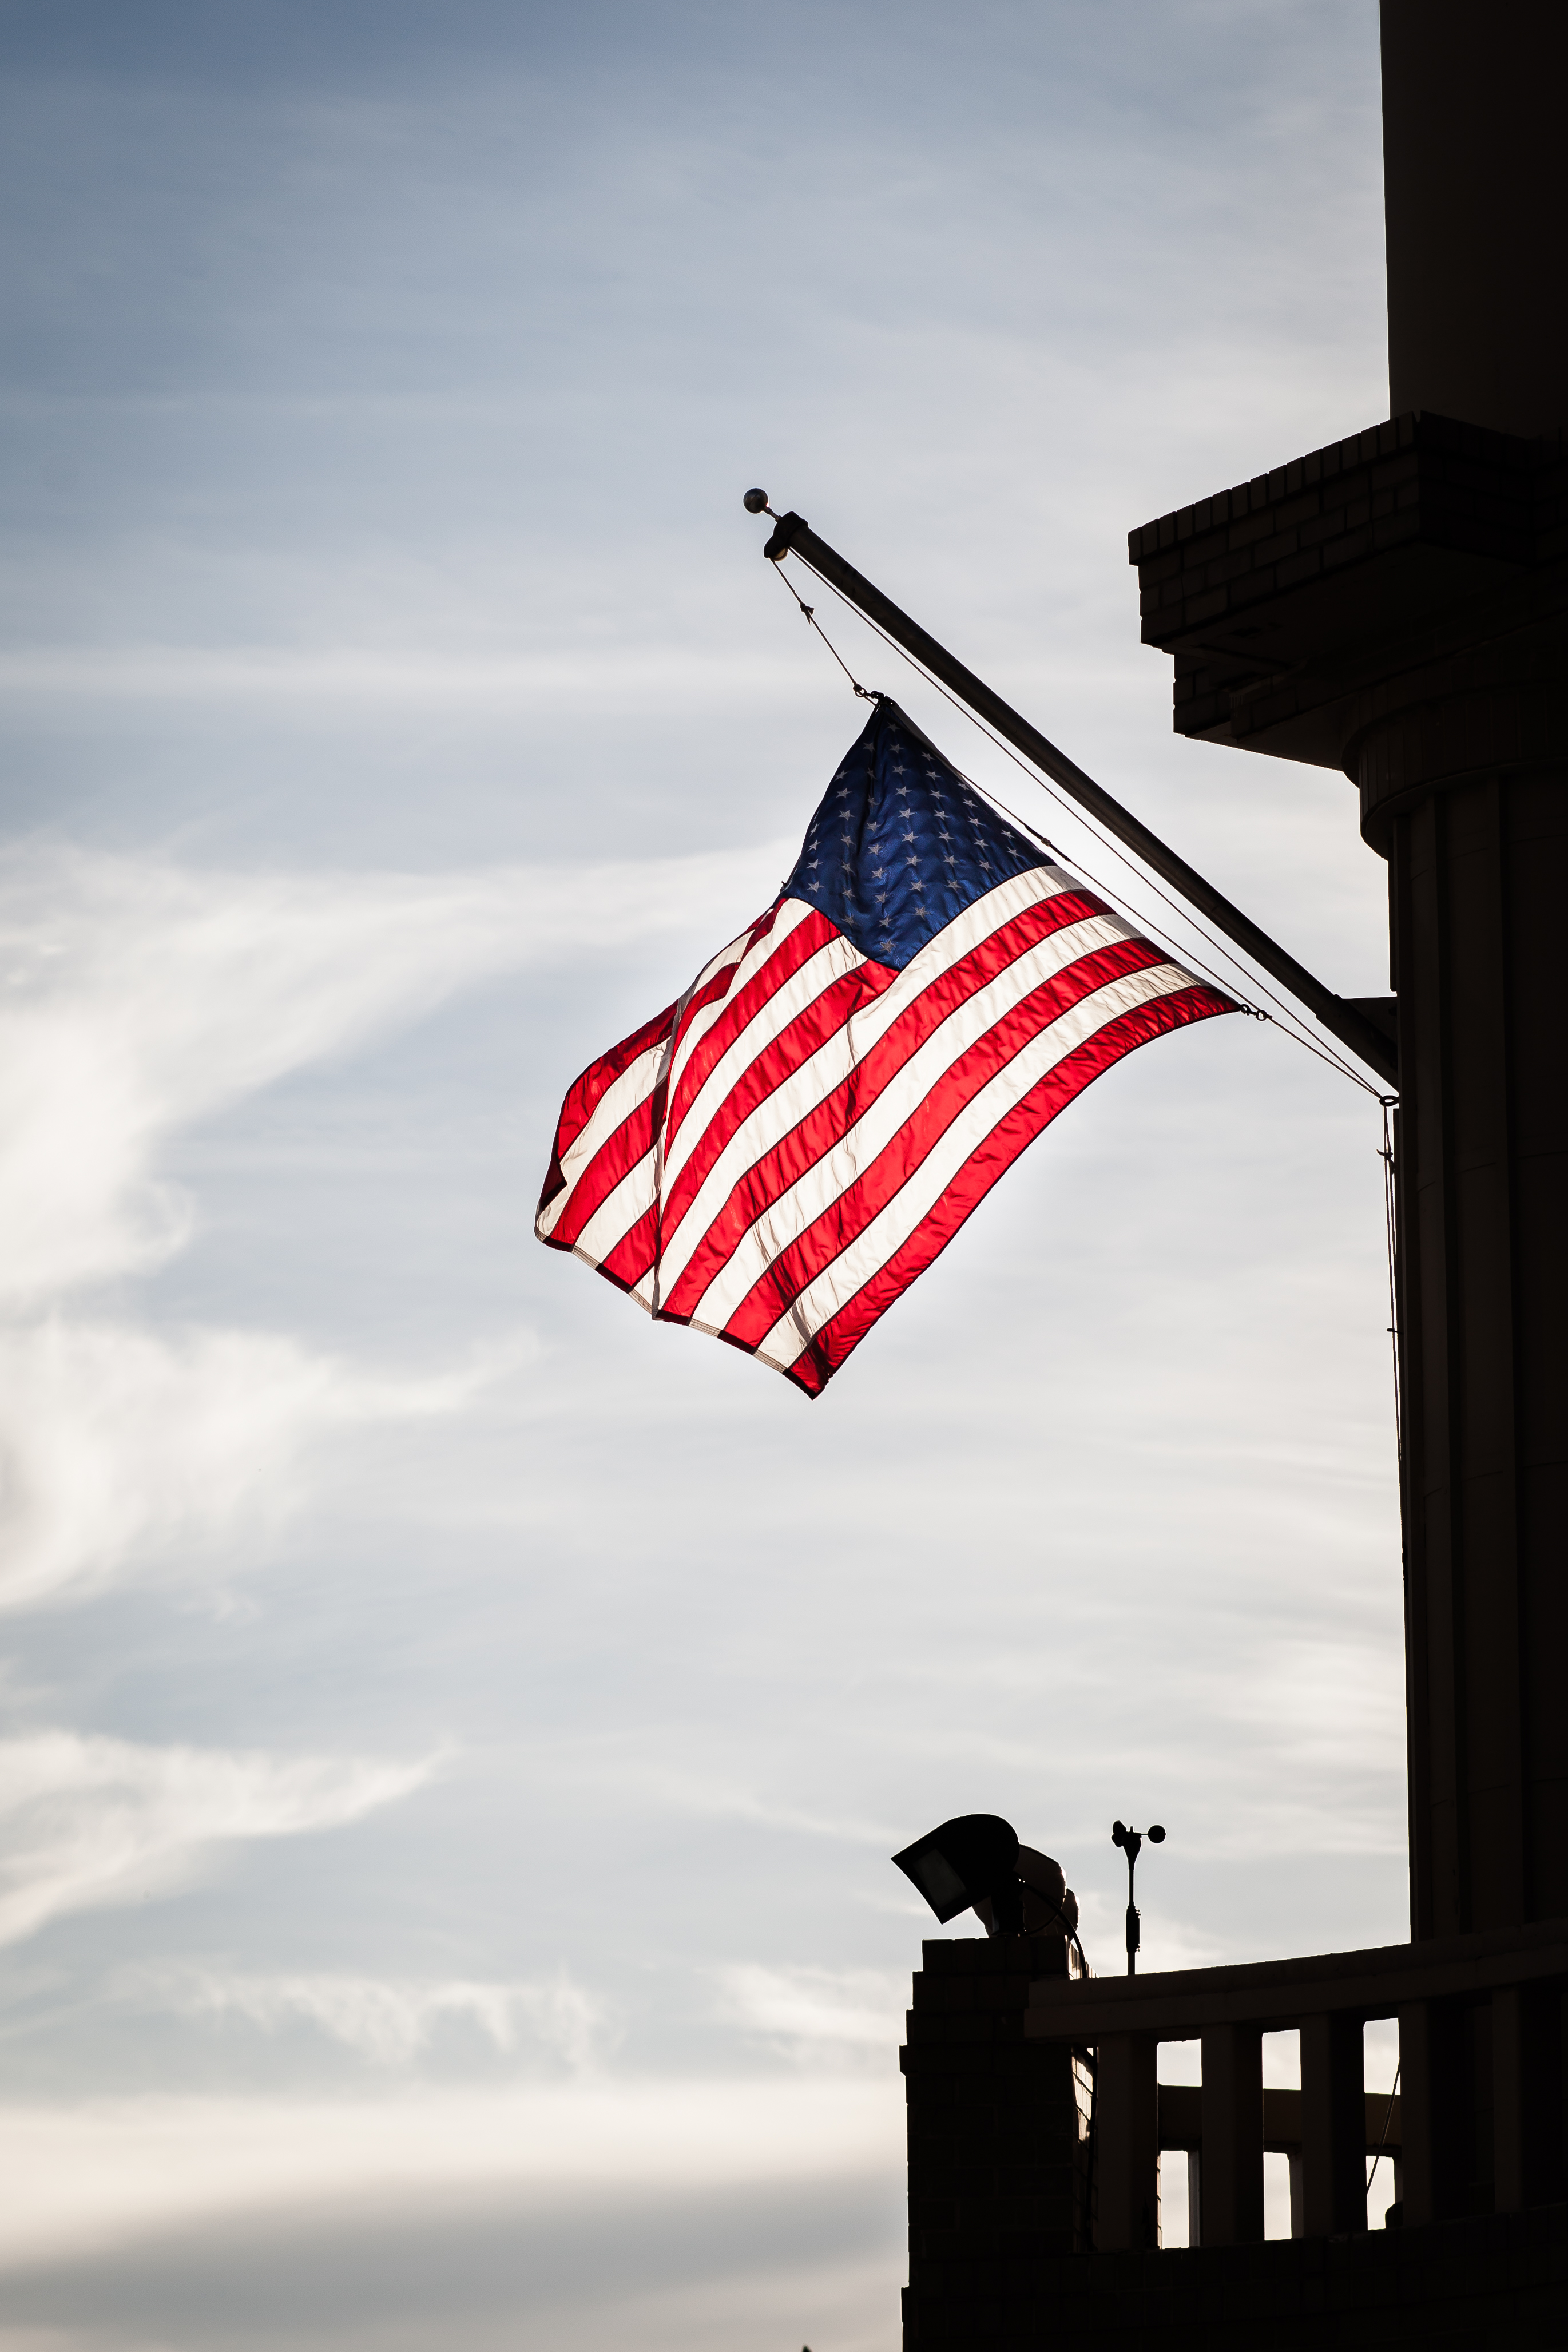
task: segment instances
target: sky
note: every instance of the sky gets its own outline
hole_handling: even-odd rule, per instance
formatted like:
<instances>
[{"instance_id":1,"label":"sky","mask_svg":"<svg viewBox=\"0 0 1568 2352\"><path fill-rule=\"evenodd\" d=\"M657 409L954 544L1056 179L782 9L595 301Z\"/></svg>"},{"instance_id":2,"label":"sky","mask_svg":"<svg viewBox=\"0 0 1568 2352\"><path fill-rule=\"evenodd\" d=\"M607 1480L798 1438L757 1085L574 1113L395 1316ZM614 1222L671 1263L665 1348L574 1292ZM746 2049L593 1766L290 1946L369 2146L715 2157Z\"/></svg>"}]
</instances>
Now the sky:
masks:
<instances>
[{"instance_id":1,"label":"sky","mask_svg":"<svg viewBox=\"0 0 1568 2352\"><path fill-rule=\"evenodd\" d=\"M646 1319L530 1229L563 1090L769 903L862 712L763 562L746 487L795 509L1342 993L1387 989L1384 881L1345 778L1174 738L1168 660L1140 646L1127 530L1387 413L1375 10L1369 0L799 0L800 4L0 0L0 2347L16 2352L410 2352L413 2347L893 2352L903 2277L902 2013L929 1920L888 1855L948 1814L997 1811L1064 1864L1096 1970L1119 1968L1124 1877L1111 1820L1167 1825L1139 1867L1146 1969L1360 1946L1406 1934L1399 1562L1378 1112L1373 1098L1263 1024L1211 1021L1130 1056L1052 1126L816 1402L733 1351ZM845 659L1093 877L1118 878L1103 847L849 616L834 616ZM1393 2045L1368 2030L1368 2084L1390 2078Z\"/></svg>"}]
</instances>

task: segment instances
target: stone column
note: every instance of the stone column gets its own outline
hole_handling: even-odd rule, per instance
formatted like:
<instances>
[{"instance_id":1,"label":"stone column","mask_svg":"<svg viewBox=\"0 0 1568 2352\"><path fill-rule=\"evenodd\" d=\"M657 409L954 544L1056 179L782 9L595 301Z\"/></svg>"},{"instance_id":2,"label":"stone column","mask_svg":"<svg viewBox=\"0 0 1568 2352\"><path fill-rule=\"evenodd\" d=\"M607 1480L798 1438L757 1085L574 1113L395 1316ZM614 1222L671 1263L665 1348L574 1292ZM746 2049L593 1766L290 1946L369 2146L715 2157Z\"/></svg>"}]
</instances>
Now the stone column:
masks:
<instances>
[{"instance_id":1,"label":"stone column","mask_svg":"<svg viewBox=\"0 0 1568 2352\"><path fill-rule=\"evenodd\" d=\"M904 2296L904 2344L914 2352L968 2352L976 2343L1007 2341L1036 2314L1040 2269L1049 2259L1082 2249L1087 2231L1089 2072L1067 2046L1024 2039L1030 1985L1040 1975L1067 1975L1067 1952L1062 1937L1008 1936L989 1940L933 1940L925 1943L901 2062L908 2100L909 2286Z\"/></svg>"},{"instance_id":2,"label":"stone column","mask_svg":"<svg viewBox=\"0 0 1568 2352\"><path fill-rule=\"evenodd\" d=\"M1310 2237L1365 2232L1367 2222L1363 2030L1360 2019L1334 2014L1304 2017L1301 2021L1302 2233Z\"/></svg>"},{"instance_id":3,"label":"stone column","mask_svg":"<svg viewBox=\"0 0 1568 2352\"><path fill-rule=\"evenodd\" d=\"M1206 2029L1201 2039L1202 2063L1201 2231L1189 2242L1208 2245L1260 2242L1264 2236L1263 2103L1261 2067L1261 2033L1259 2028L1229 2024Z\"/></svg>"},{"instance_id":4,"label":"stone column","mask_svg":"<svg viewBox=\"0 0 1568 2352\"><path fill-rule=\"evenodd\" d=\"M1563 583L1563 430L1568 424L1568 308L1560 282L1568 207L1560 106L1568 73L1568 9L1554 0L1382 0L1390 392L1393 411L1432 411L1511 439L1520 487L1532 483L1531 525L1517 547L1536 578L1474 599L1467 631L1461 583L1448 641L1393 665L1353 709L1343 759L1360 786L1364 836L1390 860L1394 982L1400 1002L1399 1208L1402 1253L1412 1927L1417 1938L1568 1913L1568 1718L1555 1693L1568 1655L1568 1256L1563 1221L1568 1189L1568 1057L1551 999L1568 875L1568 613Z\"/></svg>"},{"instance_id":5,"label":"stone column","mask_svg":"<svg viewBox=\"0 0 1568 2352\"><path fill-rule=\"evenodd\" d=\"M1568 1914L1568 1712L1561 1700L1568 1628L1568 1035L1557 1002L1558 945L1568 926L1568 671L1562 645L1528 627L1422 673L1423 698L1372 719L1354 748L1366 835L1389 859L1402 1084L1397 1143L1407 1592L1406 1652L1413 1934L1422 1938Z\"/></svg>"},{"instance_id":6,"label":"stone column","mask_svg":"<svg viewBox=\"0 0 1568 2352\"><path fill-rule=\"evenodd\" d=\"M1176 725L1187 736L1342 770L1360 787L1363 835L1389 865L1393 1001L1364 1010L1396 1025L1400 1076L1397 1150L1412 1934L1419 1939L1568 1915L1568 1033L1558 1000L1559 942L1568 929L1568 172L1558 115L1568 74L1568 7L1560 0L1382 0L1391 419L1134 531L1146 640L1176 655Z\"/></svg>"}]
</instances>

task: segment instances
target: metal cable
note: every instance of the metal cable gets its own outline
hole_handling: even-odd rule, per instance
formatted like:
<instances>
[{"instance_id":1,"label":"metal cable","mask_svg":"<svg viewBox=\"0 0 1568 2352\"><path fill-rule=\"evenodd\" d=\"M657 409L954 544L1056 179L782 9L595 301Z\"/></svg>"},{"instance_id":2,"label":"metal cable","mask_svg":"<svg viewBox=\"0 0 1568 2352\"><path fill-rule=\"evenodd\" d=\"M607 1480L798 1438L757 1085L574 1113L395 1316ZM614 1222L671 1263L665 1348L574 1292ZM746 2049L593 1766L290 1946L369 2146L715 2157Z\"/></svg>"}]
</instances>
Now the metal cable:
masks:
<instances>
[{"instance_id":1,"label":"metal cable","mask_svg":"<svg viewBox=\"0 0 1568 2352\"><path fill-rule=\"evenodd\" d=\"M1393 1362L1396 1451L1396 1458L1403 1472L1403 1440L1400 1380L1397 1283L1397 1240L1396 1165L1391 1122L1394 1098L1383 1097L1383 1143L1379 1157L1383 1160L1390 1324L1388 1328Z\"/></svg>"},{"instance_id":2,"label":"metal cable","mask_svg":"<svg viewBox=\"0 0 1568 2352\"><path fill-rule=\"evenodd\" d=\"M856 697L874 702L884 698L875 691L866 688L856 679L816 619L814 608L803 601L779 564L773 564L772 568L795 601L807 622L815 631L849 681Z\"/></svg>"},{"instance_id":3,"label":"metal cable","mask_svg":"<svg viewBox=\"0 0 1568 2352\"><path fill-rule=\"evenodd\" d=\"M1193 967L1209 980L1219 992L1235 1001L1242 1013L1266 1022L1272 1017L1262 1009L1235 996L1233 985L1142 914L1074 857L1071 866L1139 929L1145 932L1166 948L1183 969ZM943 753L942 758L951 771L1021 830L1065 865L1068 861L1061 849L1002 800L991 787L960 770ZM804 603L778 563L775 569L805 617L820 637L860 698L878 702L889 698L861 686L816 618L814 608Z\"/></svg>"},{"instance_id":4,"label":"metal cable","mask_svg":"<svg viewBox=\"0 0 1568 2352\"><path fill-rule=\"evenodd\" d=\"M1364 1077L1334 1049L1327 1047L1314 1035L1305 1030L1301 1018L1276 992L1241 963L1236 955L1205 929L1188 909L1179 904L1093 824L1092 820L1045 779L1003 739L998 736L922 665L875 623L852 604L799 551L789 550L808 570L885 644L976 728L1068 814L1092 832L1103 847L1127 867L1143 887L1150 889L1195 929L1211 951L1242 976L1248 986L1269 997L1289 1025L1281 1032L1342 1074L1364 1090L1381 1101L1380 1090ZM1256 1017L1270 1020L1277 1028L1281 1026L1281 1019L1255 1006L1242 1006ZM821 635L820 625L815 622L813 609L806 606L788 580L786 583ZM835 652L834 657L849 677L848 667ZM782 558L773 563L782 578ZM1228 993L1233 992L1235 983L1223 984ZM1141 922L1143 919L1136 916L1133 919ZM865 692L857 686L857 693Z\"/></svg>"},{"instance_id":5,"label":"metal cable","mask_svg":"<svg viewBox=\"0 0 1568 2352\"><path fill-rule=\"evenodd\" d=\"M1390 2094L1382 2133L1377 2149L1375 2153L1371 2168L1367 2176L1366 2191L1369 2196L1378 2163L1384 2154L1391 2121L1395 2098L1397 2093L1402 2061L1396 2066L1393 2085Z\"/></svg>"}]
</instances>

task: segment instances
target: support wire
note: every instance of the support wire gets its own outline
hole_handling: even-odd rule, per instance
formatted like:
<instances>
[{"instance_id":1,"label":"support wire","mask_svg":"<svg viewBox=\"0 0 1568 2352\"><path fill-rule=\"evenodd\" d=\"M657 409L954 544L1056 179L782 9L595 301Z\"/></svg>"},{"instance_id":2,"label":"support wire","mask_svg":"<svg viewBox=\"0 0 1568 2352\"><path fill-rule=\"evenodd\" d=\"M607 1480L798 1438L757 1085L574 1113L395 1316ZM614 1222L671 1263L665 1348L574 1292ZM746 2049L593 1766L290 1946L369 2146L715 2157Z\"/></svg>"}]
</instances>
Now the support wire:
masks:
<instances>
[{"instance_id":1,"label":"support wire","mask_svg":"<svg viewBox=\"0 0 1568 2352\"><path fill-rule=\"evenodd\" d=\"M1385 2151L1392 2118L1395 2097L1397 2094L1402 2062L1396 2067L1378 2147L1374 2155L1372 2166L1367 2175L1366 2189L1369 2196L1379 2161Z\"/></svg>"},{"instance_id":2,"label":"support wire","mask_svg":"<svg viewBox=\"0 0 1568 2352\"><path fill-rule=\"evenodd\" d=\"M1078 872L1098 892L1141 930L1148 933L1185 967L1191 966L1209 980L1221 993L1234 997L1235 984L1212 970L1187 949L1161 929L1099 878L1078 858L1068 859L1066 854L1001 799L992 788L959 769L943 753L943 759L955 773L1032 839ZM776 564L775 571L849 681L859 698L879 702L888 698L860 685L815 617L814 608L805 604L779 565ZM1249 1017L1268 1021L1270 1015L1242 999L1235 999L1240 1010ZM981 722L975 720L984 733L989 734Z\"/></svg>"},{"instance_id":3,"label":"support wire","mask_svg":"<svg viewBox=\"0 0 1568 2352\"><path fill-rule=\"evenodd\" d=\"M1382 1110L1385 1210L1397 1460L1403 1469L1402 1403L1399 1371L1396 1170L1392 1119L1399 1097L1381 1093L1347 1061L1307 1030L1300 1016L1143 870L1109 837L883 629L864 614L801 556L800 562L921 677L1125 866L1137 881L1175 910L1226 965L1271 999L1285 1020L1238 996L1239 1010L1270 1025L1378 1100ZM1053 856L1082 873L1086 881L1140 929L1147 932L1182 965L1195 968L1225 994L1236 997L1235 982L1227 981L1095 876L1075 856L1070 857L981 782L955 768L955 772ZM878 703L887 698L861 685L784 571L782 558L771 566L851 685L856 698Z\"/></svg>"},{"instance_id":4,"label":"support wire","mask_svg":"<svg viewBox=\"0 0 1568 2352\"><path fill-rule=\"evenodd\" d=\"M1174 909L1245 983L1270 997L1289 1026L1281 1026L1281 1018L1240 996L1240 1009L1253 1018L1272 1023L1286 1036L1379 1100L1378 1091L1349 1062L1306 1030L1300 1016L1178 903L1018 753L871 619L859 611L801 555L798 560L959 713L1125 866L1137 881ZM1183 963L1193 965L1226 994L1237 995L1237 982L1225 979L1149 919L1074 857L1069 860L1113 905L1166 948ZM861 698L879 698L860 685L784 571L781 560L772 566ZM956 770L1030 836L1059 856L1064 855L987 786Z\"/></svg>"},{"instance_id":5,"label":"support wire","mask_svg":"<svg viewBox=\"0 0 1568 2352\"><path fill-rule=\"evenodd\" d=\"M1399 1349L1399 1328L1397 1286L1397 1242L1396 1167L1392 1119L1396 1098L1382 1097L1383 1119L1383 1144L1378 1156L1383 1160L1390 1322L1388 1328L1393 1360L1396 1454L1402 1472L1404 1460Z\"/></svg>"},{"instance_id":6,"label":"support wire","mask_svg":"<svg viewBox=\"0 0 1568 2352\"><path fill-rule=\"evenodd\" d=\"M796 554L797 560L904 661L1062 809L1091 832L1099 844L1128 869L1142 887L1154 892L1197 933L1210 951L1241 977L1249 990L1265 994L1279 1010L1271 1014L1257 1005L1243 1003L1242 1009L1281 1028L1283 1034L1379 1101L1383 1099L1377 1087L1361 1075L1351 1063L1306 1029L1301 1018L1276 992L1241 963L1233 952L1210 934L1192 914L1155 882L1080 809L1074 805L923 666L874 622L857 608L797 551L786 551ZM1093 886L1124 908L1142 928L1151 929L1163 943L1169 945L1168 936L1161 933L1096 881ZM829 643L814 616L814 608L806 606L789 580L784 583L825 643ZM1044 838L999 802L996 803L1037 839ZM1183 961L1197 961L1189 953L1178 949L1175 950ZM1235 982L1218 982L1228 993L1235 993ZM836 651L833 656L847 676L852 674ZM782 559L773 565L783 578ZM987 796L996 801L996 794L987 792ZM1095 880L1084 868L1086 878ZM857 685L856 693L865 694Z\"/></svg>"}]
</instances>

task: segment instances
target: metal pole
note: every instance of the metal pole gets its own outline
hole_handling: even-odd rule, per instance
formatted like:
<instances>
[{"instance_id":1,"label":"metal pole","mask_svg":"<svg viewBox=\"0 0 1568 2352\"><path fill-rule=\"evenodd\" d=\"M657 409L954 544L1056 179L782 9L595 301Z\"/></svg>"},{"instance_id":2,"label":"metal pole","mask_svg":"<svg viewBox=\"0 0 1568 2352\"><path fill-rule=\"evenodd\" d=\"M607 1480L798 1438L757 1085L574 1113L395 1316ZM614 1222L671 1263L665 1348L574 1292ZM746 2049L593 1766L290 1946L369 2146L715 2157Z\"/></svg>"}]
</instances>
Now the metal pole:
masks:
<instances>
[{"instance_id":1,"label":"metal pole","mask_svg":"<svg viewBox=\"0 0 1568 2352\"><path fill-rule=\"evenodd\" d=\"M1136 1957L1140 1942L1140 1924L1134 1900L1134 1884L1135 1865L1142 1841L1140 1833L1129 1832L1123 1843L1127 1863L1129 1893L1125 1918L1125 1943L1128 1976L1134 1976L1136 1972Z\"/></svg>"},{"instance_id":2,"label":"metal pole","mask_svg":"<svg viewBox=\"0 0 1568 2352\"><path fill-rule=\"evenodd\" d=\"M1395 1044L1357 1006L1332 992L886 596L816 534L802 517L790 511L780 518L763 551L773 562L792 551L1083 807L1267 972L1312 1012L1318 1021L1391 1087L1398 1083Z\"/></svg>"},{"instance_id":3,"label":"metal pole","mask_svg":"<svg viewBox=\"0 0 1568 2352\"><path fill-rule=\"evenodd\" d=\"M1163 1824L1151 1823L1146 1832L1140 1832L1119 1821L1113 1823L1112 1841L1124 1853L1128 1869L1128 1900L1125 1916L1125 1943L1128 1976L1136 1974L1136 1956L1140 1942L1140 1921L1134 1900L1134 1880L1135 1865L1145 1833L1151 1843L1157 1845L1164 1843L1166 1833Z\"/></svg>"}]
</instances>

